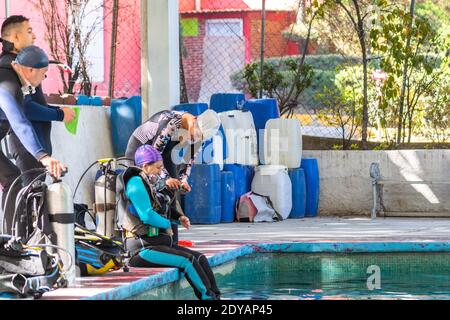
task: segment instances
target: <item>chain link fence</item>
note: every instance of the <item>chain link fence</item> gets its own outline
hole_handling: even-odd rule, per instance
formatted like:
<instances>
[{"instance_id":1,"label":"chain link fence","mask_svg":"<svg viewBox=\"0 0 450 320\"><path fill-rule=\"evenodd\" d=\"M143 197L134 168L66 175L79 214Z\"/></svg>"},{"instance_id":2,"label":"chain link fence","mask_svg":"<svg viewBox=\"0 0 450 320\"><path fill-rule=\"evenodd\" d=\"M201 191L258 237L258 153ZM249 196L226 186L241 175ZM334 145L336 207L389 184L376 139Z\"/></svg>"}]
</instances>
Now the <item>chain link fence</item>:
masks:
<instances>
[{"instance_id":1,"label":"chain link fence","mask_svg":"<svg viewBox=\"0 0 450 320\"><path fill-rule=\"evenodd\" d=\"M262 61L280 66L289 58L300 59L303 49L303 42L293 37L295 26L302 25L305 13L305 5L303 0L278 0L254 1L238 0L198 1L180 0L180 20L182 71L182 86L184 83L184 102L202 102L209 103L211 95L215 93L243 92L242 73L247 65L254 62L258 63ZM301 94L293 115L301 121L304 135L338 138L342 137L342 131L338 128L328 126L317 117L315 107L310 103L303 103ZM314 49L314 42L308 48L310 54ZM246 92L249 99L250 94Z\"/></svg>"}]
</instances>

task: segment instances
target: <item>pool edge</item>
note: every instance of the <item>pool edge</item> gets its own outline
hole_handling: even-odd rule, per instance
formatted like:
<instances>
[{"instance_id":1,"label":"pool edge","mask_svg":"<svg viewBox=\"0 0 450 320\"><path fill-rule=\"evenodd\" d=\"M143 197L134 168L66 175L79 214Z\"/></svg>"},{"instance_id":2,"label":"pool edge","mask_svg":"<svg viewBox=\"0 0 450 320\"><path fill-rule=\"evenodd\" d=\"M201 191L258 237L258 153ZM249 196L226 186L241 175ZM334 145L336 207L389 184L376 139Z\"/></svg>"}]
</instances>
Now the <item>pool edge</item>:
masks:
<instances>
[{"instance_id":1,"label":"pool edge","mask_svg":"<svg viewBox=\"0 0 450 320\"><path fill-rule=\"evenodd\" d=\"M292 253L296 252L301 253L343 253L408 252L450 252L450 242L343 242L339 243L327 242L289 242L285 243L270 243L248 244L208 257L211 267L216 267L232 260L255 253L268 253L285 252ZM146 291L174 282L180 279L180 274L178 270L172 269L131 283L126 285L120 286L102 293L96 294L92 296L83 298L80 300L124 300L143 293Z\"/></svg>"}]
</instances>

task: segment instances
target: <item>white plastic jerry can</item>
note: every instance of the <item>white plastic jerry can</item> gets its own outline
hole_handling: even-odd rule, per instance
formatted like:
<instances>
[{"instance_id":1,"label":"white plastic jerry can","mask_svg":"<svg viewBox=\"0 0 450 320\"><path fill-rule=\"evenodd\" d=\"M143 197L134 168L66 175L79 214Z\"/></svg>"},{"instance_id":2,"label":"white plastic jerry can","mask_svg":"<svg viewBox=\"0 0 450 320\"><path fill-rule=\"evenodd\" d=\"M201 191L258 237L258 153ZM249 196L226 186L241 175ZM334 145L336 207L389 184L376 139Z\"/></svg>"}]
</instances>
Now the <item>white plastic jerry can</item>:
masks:
<instances>
[{"instance_id":1,"label":"white plastic jerry can","mask_svg":"<svg viewBox=\"0 0 450 320\"><path fill-rule=\"evenodd\" d=\"M288 218L292 209L292 184L289 176L287 167L278 165L266 165L262 166L255 167L255 175L252 182L252 192L269 197L272 202L274 209L282 216L283 220Z\"/></svg>"},{"instance_id":2,"label":"white plastic jerry can","mask_svg":"<svg viewBox=\"0 0 450 320\"><path fill-rule=\"evenodd\" d=\"M247 111L234 110L232 111L224 112L219 114L225 134L227 156L225 160L225 164L257 165L258 165L257 135L256 130L251 112Z\"/></svg>"},{"instance_id":3,"label":"white plastic jerry can","mask_svg":"<svg viewBox=\"0 0 450 320\"><path fill-rule=\"evenodd\" d=\"M285 166L288 168L298 168L301 166L302 152L302 138L301 125L299 121L295 119L286 119L272 119L267 122L264 135L264 164L269 165L280 165Z\"/></svg>"}]
</instances>

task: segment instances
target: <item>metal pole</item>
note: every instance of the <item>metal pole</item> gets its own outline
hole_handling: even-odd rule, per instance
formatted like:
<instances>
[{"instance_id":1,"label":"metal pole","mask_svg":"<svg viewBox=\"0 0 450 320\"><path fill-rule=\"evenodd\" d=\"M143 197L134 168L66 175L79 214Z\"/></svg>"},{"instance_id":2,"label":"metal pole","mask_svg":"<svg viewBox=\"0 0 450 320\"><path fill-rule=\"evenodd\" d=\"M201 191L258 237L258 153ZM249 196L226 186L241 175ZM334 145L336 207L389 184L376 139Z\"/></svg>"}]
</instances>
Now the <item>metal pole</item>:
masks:
<instances>
[{"instance_id":1,"label":"metal pole","mask_svg":"<svg viewBox=\"0 0 450 320\"><path fill-rule=\"evenodd\" d=\"M6 18L10 16L10 0L5 0L5 14Z\"/></svg>"},{"instance_id":2,"label":"metal pole","mask_svg":"<svg viewBox=\"0 0 450 320\"><path fill-rule=\"evenodd\" d=\"M264 75L263 74L263 70L265 51L265 21L266 17L265 6L265 0L262 0L262 12L261 33L261 49L260 70L260 85L259 98L262 98L263 94L262 81Z\"/></svg>"},{"instance_id":3,"label":"metal pole","mask_svg":"<svg viewBox=\"0 0 450 320\"><path fill-rule=\"evenodd\" d=\"M109 88L108 93L111 98L114 98L115 76L116 54L116 48L118 24L118 1L120 0L114 0L113 9L112 31L111 50L110 65Z\"/></svg>"}]
</instances>

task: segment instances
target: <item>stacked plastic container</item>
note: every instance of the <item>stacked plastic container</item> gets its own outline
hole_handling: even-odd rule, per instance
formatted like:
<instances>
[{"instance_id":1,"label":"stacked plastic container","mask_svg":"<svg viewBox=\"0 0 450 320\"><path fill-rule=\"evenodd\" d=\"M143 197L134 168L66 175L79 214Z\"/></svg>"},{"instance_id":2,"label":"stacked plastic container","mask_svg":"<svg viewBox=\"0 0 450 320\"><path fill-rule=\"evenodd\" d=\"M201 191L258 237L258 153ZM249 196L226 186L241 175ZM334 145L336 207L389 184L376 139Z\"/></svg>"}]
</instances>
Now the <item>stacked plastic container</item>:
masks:
<instances>
[{"instance_id":1,"label":"stacked plastic container","mask_svg":"<svg viewBox=\"0 0 450 320\"><path fill-rule=\"evenodd\" d=\"M134 131L142 122L142 100L140 96L134 96L128 99L114 99L111 103L111 123L113 146L115 156L122 156L125 154L128 141Z\"/></svg>"},{"instance_id":2,"label":"stacked plastic container","mask_svg":"<svg viewBox=\"0 0 450 320\"><path fill-rule=\"evenodd\" d=\"M219 165L215 164L211 165L203 164L197 164L193 166L191 174L188 181L192 189L190 193L186 194L184 198L184 209L185 213L190 219L193 224L217 224L221 222L222 216L221 185L221 175Z\"/></svg>"},{"instance_id":3,"label":"stacked plastic container","mask_svg":"<svg viewBox=\"0 0 450 320\"><path fill-rule=\"evenodd\" d=\"M264 137L264 157L263 161L266 165L256 168L255 177L252 184L252 191L258 193L269 196L275 208L281 215L285 219L289 217L296 218L305 216L305 185L303 171L300 167L302 155L302 139L300 123L296 120L290 119L271 119L266 122Z\"/></svg>"},{"instance_id":4,"label":"stacked plastic container","mask_svg":"<svg viewBox=\"0 0 450 320\"><path fill-rule=\"evenodd\" d=\"M219 114L225 135L224 144L226 144L225 164L258 165L259 162L258 157L258 153L257 136L252 114L248 111L235 110L219 113Z\"/></svg>"},{"instance_id":5,"label":"stacked plastic container","mask_svg":"<svg viewBox=\"0 0 450 320\"><path fill-rule=\"evenodd\" d=\"M93 96L91 97L83 95L79 95L78 97L77 95L77 105L83 105L98 106L102 106L103 104L102 98L97 96Z\"/></svg>"},{"instance_id":6,"label":"stacked plastic container","mask_svg":"<svg viewBox=\"0 0 450 320\"><path fill-rule=\"evenodd\" d=\"M266 165L262 166L255 167L255 175L250 189L255 193L269 197L275 210L281 215L283 219L287 219L291 213L292 207L292 186L287 167L279 165Z\"/></svg>"},{"instance_id":7,"label":"stacked plastic container","mask_svg":"<svg viewBox=\"0 0 450 320\"><path fill-rule=\"evenodd\" d=\"M218 113L242 109L245 103L245 95L242 93L218 93L212 95L210 101L210 108Z\"/></svg>"}]
</instances>

